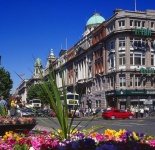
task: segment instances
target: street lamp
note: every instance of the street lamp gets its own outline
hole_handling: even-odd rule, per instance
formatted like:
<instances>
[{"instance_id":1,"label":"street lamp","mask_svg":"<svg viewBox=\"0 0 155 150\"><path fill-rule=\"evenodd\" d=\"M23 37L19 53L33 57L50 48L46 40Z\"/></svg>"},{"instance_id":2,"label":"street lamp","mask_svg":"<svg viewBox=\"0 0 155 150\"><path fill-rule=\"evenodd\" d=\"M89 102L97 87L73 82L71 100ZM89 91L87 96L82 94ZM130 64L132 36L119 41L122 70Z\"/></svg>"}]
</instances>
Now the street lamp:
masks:
<instances>
[{"instance_id":1,"label":"street lamp","mask_svg":"<svg viewBox=\"0 0 155 150\"><path fill-rule=\"evenodd\" d=\"M0 57L0 66L1 64L1 55Z\"/></svg>"}]
</instances>

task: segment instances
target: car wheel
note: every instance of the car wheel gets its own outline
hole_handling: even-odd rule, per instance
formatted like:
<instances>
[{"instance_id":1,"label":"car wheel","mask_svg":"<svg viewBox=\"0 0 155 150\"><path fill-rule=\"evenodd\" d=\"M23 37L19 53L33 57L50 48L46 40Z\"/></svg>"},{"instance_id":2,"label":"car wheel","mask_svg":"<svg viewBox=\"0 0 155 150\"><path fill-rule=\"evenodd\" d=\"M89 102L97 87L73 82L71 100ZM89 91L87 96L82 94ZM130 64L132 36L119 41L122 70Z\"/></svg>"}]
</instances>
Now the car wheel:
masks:
<instances>
[{"instance_id":1,"label":"car wheel","mask_svg":"<svg viewBox=\"0 0 155 150\"><path fill-rule=\"evenodd\" d=\"M131 115L130 114L129 119L133 119L133 116Z\"/></svg>"},{"instance_id":2,"label":"car wheel","mask_svg":"<svg viewBox=\"0 0 155 150\"><path fill-rule=\"evenodd\" d=\"M114 120L115 118L115 116L111 116L111 119Z\"/></svg>"}]
</instances>

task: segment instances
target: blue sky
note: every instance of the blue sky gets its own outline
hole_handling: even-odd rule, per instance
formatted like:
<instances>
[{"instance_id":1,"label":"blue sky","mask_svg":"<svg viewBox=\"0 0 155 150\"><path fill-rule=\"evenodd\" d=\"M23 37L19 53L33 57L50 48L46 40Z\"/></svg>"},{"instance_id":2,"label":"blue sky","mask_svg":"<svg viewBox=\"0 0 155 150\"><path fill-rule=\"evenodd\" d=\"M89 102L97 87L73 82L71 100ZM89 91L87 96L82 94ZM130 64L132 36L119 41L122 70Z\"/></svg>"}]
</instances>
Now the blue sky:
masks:
<instances>
[{"instance_id":1,"label":"blue sky","mask_svg":"<svg viewBox=\"0 0 155 150\"><path fill-rule=\"evenodd\" d=\"M88 19L92 16L94 12L99 12L106 20L110 18L113 14L113 10L117 8L128 10L134 10L134 0L56 0L58 1L50 0L0 0L0 54L2 57L2 63L0 67L4 67L11 74L11 78L14 83L12 91L16 89L22 80L15 73L21 74L25 74L24 78L28 79L32 76L32 72L34 69L34 58L41 58L43 63L43 67L45 67L47 58L51 49L53 49L56 57L58 57L61 48L68 49L72 47L82 36L85 30L85 26ZM137 0L137 4L136 6L137 10L144 11L147 9L155 9L155 0ZM65 43L67 38L67 44Z\"/></svg>"}]
</instances>

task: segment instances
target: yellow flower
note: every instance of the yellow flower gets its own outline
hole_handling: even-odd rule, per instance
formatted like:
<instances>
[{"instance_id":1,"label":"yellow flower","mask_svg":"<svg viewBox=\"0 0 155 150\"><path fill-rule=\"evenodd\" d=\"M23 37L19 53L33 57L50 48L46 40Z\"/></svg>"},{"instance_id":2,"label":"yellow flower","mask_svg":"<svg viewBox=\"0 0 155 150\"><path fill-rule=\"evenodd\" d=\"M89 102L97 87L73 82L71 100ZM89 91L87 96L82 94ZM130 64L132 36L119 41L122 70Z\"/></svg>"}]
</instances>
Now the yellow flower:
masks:
<instances>
[{"instance_id":1,"label":"yellow flower","mask_svg":"<svg viewBox=\"0 0 155 150\"><path fill-rule=\"evenodd\" d=\"M117 131L114 136L118 138L119 136L119 138L122 137L122 134L123 136L126 131L125 129L120 129L118 133Z\"/></svg>"},{"instance_id":2,"label":"yellow flower","mask_svg":"<svg viewBox=\"0 0 155 150\"><path fill-rule=\"evenodd\" d=\"M74 134L78 132L77 129L74 129L73 131L72 129L70 133Z\"/></svg>"},{"instance_id":3,"label":"yellow flower","mask_svg":"<svg viewBox=\"0 0 155 150\"><path fill-rule=\"evenodd\" d=\"M96 132L92 133L91 136L92 138L96 138L97 134Z\"/></svg>"},{"instance_id":4,"label":"yellow flower","mask_svg":"<svg viewBox=\"0 0 155 150\"><path fill-rule=\"evenodd\" d=\"M133 136L135 140L139 140L139 138L134 131L133 133L132 131L133 135Z\"/></svg>"},{"instance_id":5,"label":"yellow flower","mask_svg":"<svg viewBox=\"0 0 155 150\"><path fill-rule=\"evenodd\" d=\"M62 133L62 130L58 129L57 132L58 134Z\"/></svg>"},{"instance_id":6,"label":"yellow flower","mask_svg":"<svg viewBox=\"0 0 155 150\"><path fill-rule=\"evenodd\" d=\"M104 134L110 137L113 137L115 135L116 131L114 130L107 129L107 131L106 129Z\"/></svg>"},{"instance_id":7,"label":"yellow flower","mask_svg":"<svg viewBox=\"0 0 155 150\"><path fill-rule=\"evenodd\" d=\"M150 140L154 139L153 138L152 136L149 136L145 139Z\"/></svg>"}]
</instances>

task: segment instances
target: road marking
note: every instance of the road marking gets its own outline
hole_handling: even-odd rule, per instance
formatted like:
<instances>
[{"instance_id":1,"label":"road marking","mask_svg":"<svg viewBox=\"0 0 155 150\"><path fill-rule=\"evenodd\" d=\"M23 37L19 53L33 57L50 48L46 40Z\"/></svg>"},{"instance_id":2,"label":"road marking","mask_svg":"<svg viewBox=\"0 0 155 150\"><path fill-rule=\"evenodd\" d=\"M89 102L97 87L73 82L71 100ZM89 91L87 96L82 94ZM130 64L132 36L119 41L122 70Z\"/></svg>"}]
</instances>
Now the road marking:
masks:
<instances>
[{"instance_id":1,"label":"road marking","mask_svg":"<svg viewBox=\"0 0 155 150\"><path fill-rule=\"evenodd\" d=\"M71 126L83 127L85 126L77 125L73 125ZM68 125L70 125L69 123Z\"/></svg>"},{"instance_id":2,"label":"road marking","mask_svg":"<svg viewBox=\"0 0 155 150\"><path fill-rule=\"evenodd\" d=\"M125 125L120 124L116 124L116 126L128 126L132 127L132 125L127 125L123 124Z\"/></svg>"}]
</instances>

